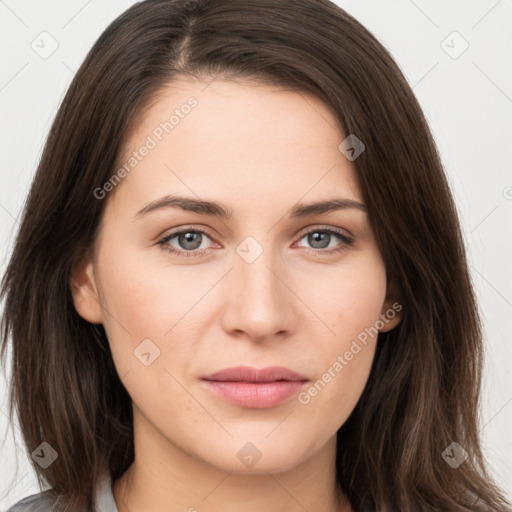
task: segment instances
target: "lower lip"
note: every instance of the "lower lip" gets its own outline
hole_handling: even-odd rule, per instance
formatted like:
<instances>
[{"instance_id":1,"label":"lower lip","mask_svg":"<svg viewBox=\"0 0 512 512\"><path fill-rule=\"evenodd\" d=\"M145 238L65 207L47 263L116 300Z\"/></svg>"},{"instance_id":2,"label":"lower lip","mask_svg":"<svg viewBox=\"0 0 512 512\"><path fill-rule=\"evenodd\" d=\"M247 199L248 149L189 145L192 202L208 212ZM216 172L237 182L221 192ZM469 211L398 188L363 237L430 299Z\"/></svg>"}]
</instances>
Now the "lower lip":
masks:
<instances>
[{"instance_id":1,"label":"lower lip","mask_svg":"<svg viewBox=\"0 0 512 512\"><path fill-rule=\"evenodd\" d=\"M306 385L308 381L279 381L260 383L214 381L203 380L206 387L215 394L229 402L236 405L249 408L269 408L278 405L297 393Z\"/></svg>"}]
</instances>

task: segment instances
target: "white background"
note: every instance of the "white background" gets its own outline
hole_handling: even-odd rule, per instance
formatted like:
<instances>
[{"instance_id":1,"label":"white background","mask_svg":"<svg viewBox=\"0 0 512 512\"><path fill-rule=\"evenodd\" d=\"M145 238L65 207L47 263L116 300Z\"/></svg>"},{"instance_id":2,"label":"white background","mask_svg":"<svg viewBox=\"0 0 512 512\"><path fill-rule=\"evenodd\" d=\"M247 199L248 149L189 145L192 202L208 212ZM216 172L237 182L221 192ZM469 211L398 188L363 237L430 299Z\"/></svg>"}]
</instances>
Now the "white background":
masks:
<instances>
[{"instance_id":1,"label":"white background","mask_svg":"<svg viewBox=\"0 0 512 512\"><path fill-rule=\"evenodd\" d=\"M337 0L339 4L368 28L392 54L408 79L426 114L437 142L458 205L485 327L487 352L481 414L483 448L497 481L512 497L512 381L511 377L512 293L512 81L512 0L435 0L398 0L383 2L379 0ZM2 166L0 173L0 274L4 272L18 225L17 221L54 115L75 71L98 36L114 18L135 2L118 0L56 0L39 3L26 0L0 0L0 29L3 39L0 49L0 97L1 117L0 150ZM15 449L11 425L8 420L4 376L0 380L0 510L4 510L23 497L39 491L24 448ZM58 49L47 59L41 58L30 46L46 30L58 43ZM470 46L459 57L452 58L464 43L453 31L457 31Z\"/></svg>"}]
</instances>

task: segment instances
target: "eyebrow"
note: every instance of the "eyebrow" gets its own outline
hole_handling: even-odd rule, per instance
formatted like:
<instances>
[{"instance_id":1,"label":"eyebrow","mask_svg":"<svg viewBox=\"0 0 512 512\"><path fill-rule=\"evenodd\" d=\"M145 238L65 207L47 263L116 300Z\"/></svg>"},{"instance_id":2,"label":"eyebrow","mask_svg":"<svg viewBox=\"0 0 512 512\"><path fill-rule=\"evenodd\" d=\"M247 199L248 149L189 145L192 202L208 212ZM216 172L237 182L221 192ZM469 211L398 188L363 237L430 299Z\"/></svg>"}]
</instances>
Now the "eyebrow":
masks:
<instances>
[{"instance_id":1,"label":"eyebrow","mask_svg":"<svg viewBox=\"0 0 512 512\"><path fill-rule=\"evenodd\" d=\"M183 210L225 219L231 218L233 212L220 202L211 201L179 196L167 195L145 205L142 209L138 211L134 218L141 217L146 215L154 211L165 208L178 208ZM356 209L367 213L367 208L363 203L350 199L331 199L329 200L311 203L298 203L289 211L289 218L302 218L309 217L338 210Z\"/></svg>"}]
</instances>

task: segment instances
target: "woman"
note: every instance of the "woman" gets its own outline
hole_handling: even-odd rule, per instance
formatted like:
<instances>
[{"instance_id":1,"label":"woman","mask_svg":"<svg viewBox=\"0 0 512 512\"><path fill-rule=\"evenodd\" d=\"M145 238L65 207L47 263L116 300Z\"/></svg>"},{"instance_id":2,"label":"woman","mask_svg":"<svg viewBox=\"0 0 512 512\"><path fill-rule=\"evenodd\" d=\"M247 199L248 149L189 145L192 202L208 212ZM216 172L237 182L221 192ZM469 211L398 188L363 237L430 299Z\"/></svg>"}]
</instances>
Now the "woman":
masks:
<instances>
[{"instance_id":1,"label":"woman","mask_svg":"<svg viewBox=\"0 0 512 512\"><path fill-rule=\"evenodd\" d=\"M478 436L477 416L482 358L482 335L457 215L435 144L420 107L396 63L378 41L352 17L328 0L258 1L231 0L147 0L131 7L105 30L78 71L54 121L27 203L16 242L3 282L4 307L2 357L12 335L11 415L16 407L23 437L39 480L49 490L23 499L10 510L115 511L321 510L326 511L502 511L511 505L489 477Z\"/></svg>"}]
</instances>

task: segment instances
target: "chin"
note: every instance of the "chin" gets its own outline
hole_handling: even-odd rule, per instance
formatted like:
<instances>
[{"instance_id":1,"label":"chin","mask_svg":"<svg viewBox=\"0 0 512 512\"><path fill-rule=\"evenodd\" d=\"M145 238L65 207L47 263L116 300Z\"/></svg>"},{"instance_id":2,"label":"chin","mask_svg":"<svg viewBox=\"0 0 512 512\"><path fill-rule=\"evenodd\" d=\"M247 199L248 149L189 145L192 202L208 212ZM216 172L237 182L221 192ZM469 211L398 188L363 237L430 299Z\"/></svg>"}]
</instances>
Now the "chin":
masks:
<instances>
[{"instance_id":1,"label":"chin","mask_svg":"<svg viewBox=\"0 0 512 512\"><path fill-rule=\"evenodd\" d=\"M286 448L281 444L281 450L269 443L265 446L261 443L248 441L240 442L234 441L235 447L227 447L221 448L221 452L216 454L210 454L209 460L203 459L208 463L225 471L240 474L265 475L268 473L280 473L289 471L301 463L301 459L296 447L292 444Z\"/></svg>"}]
</instances>

